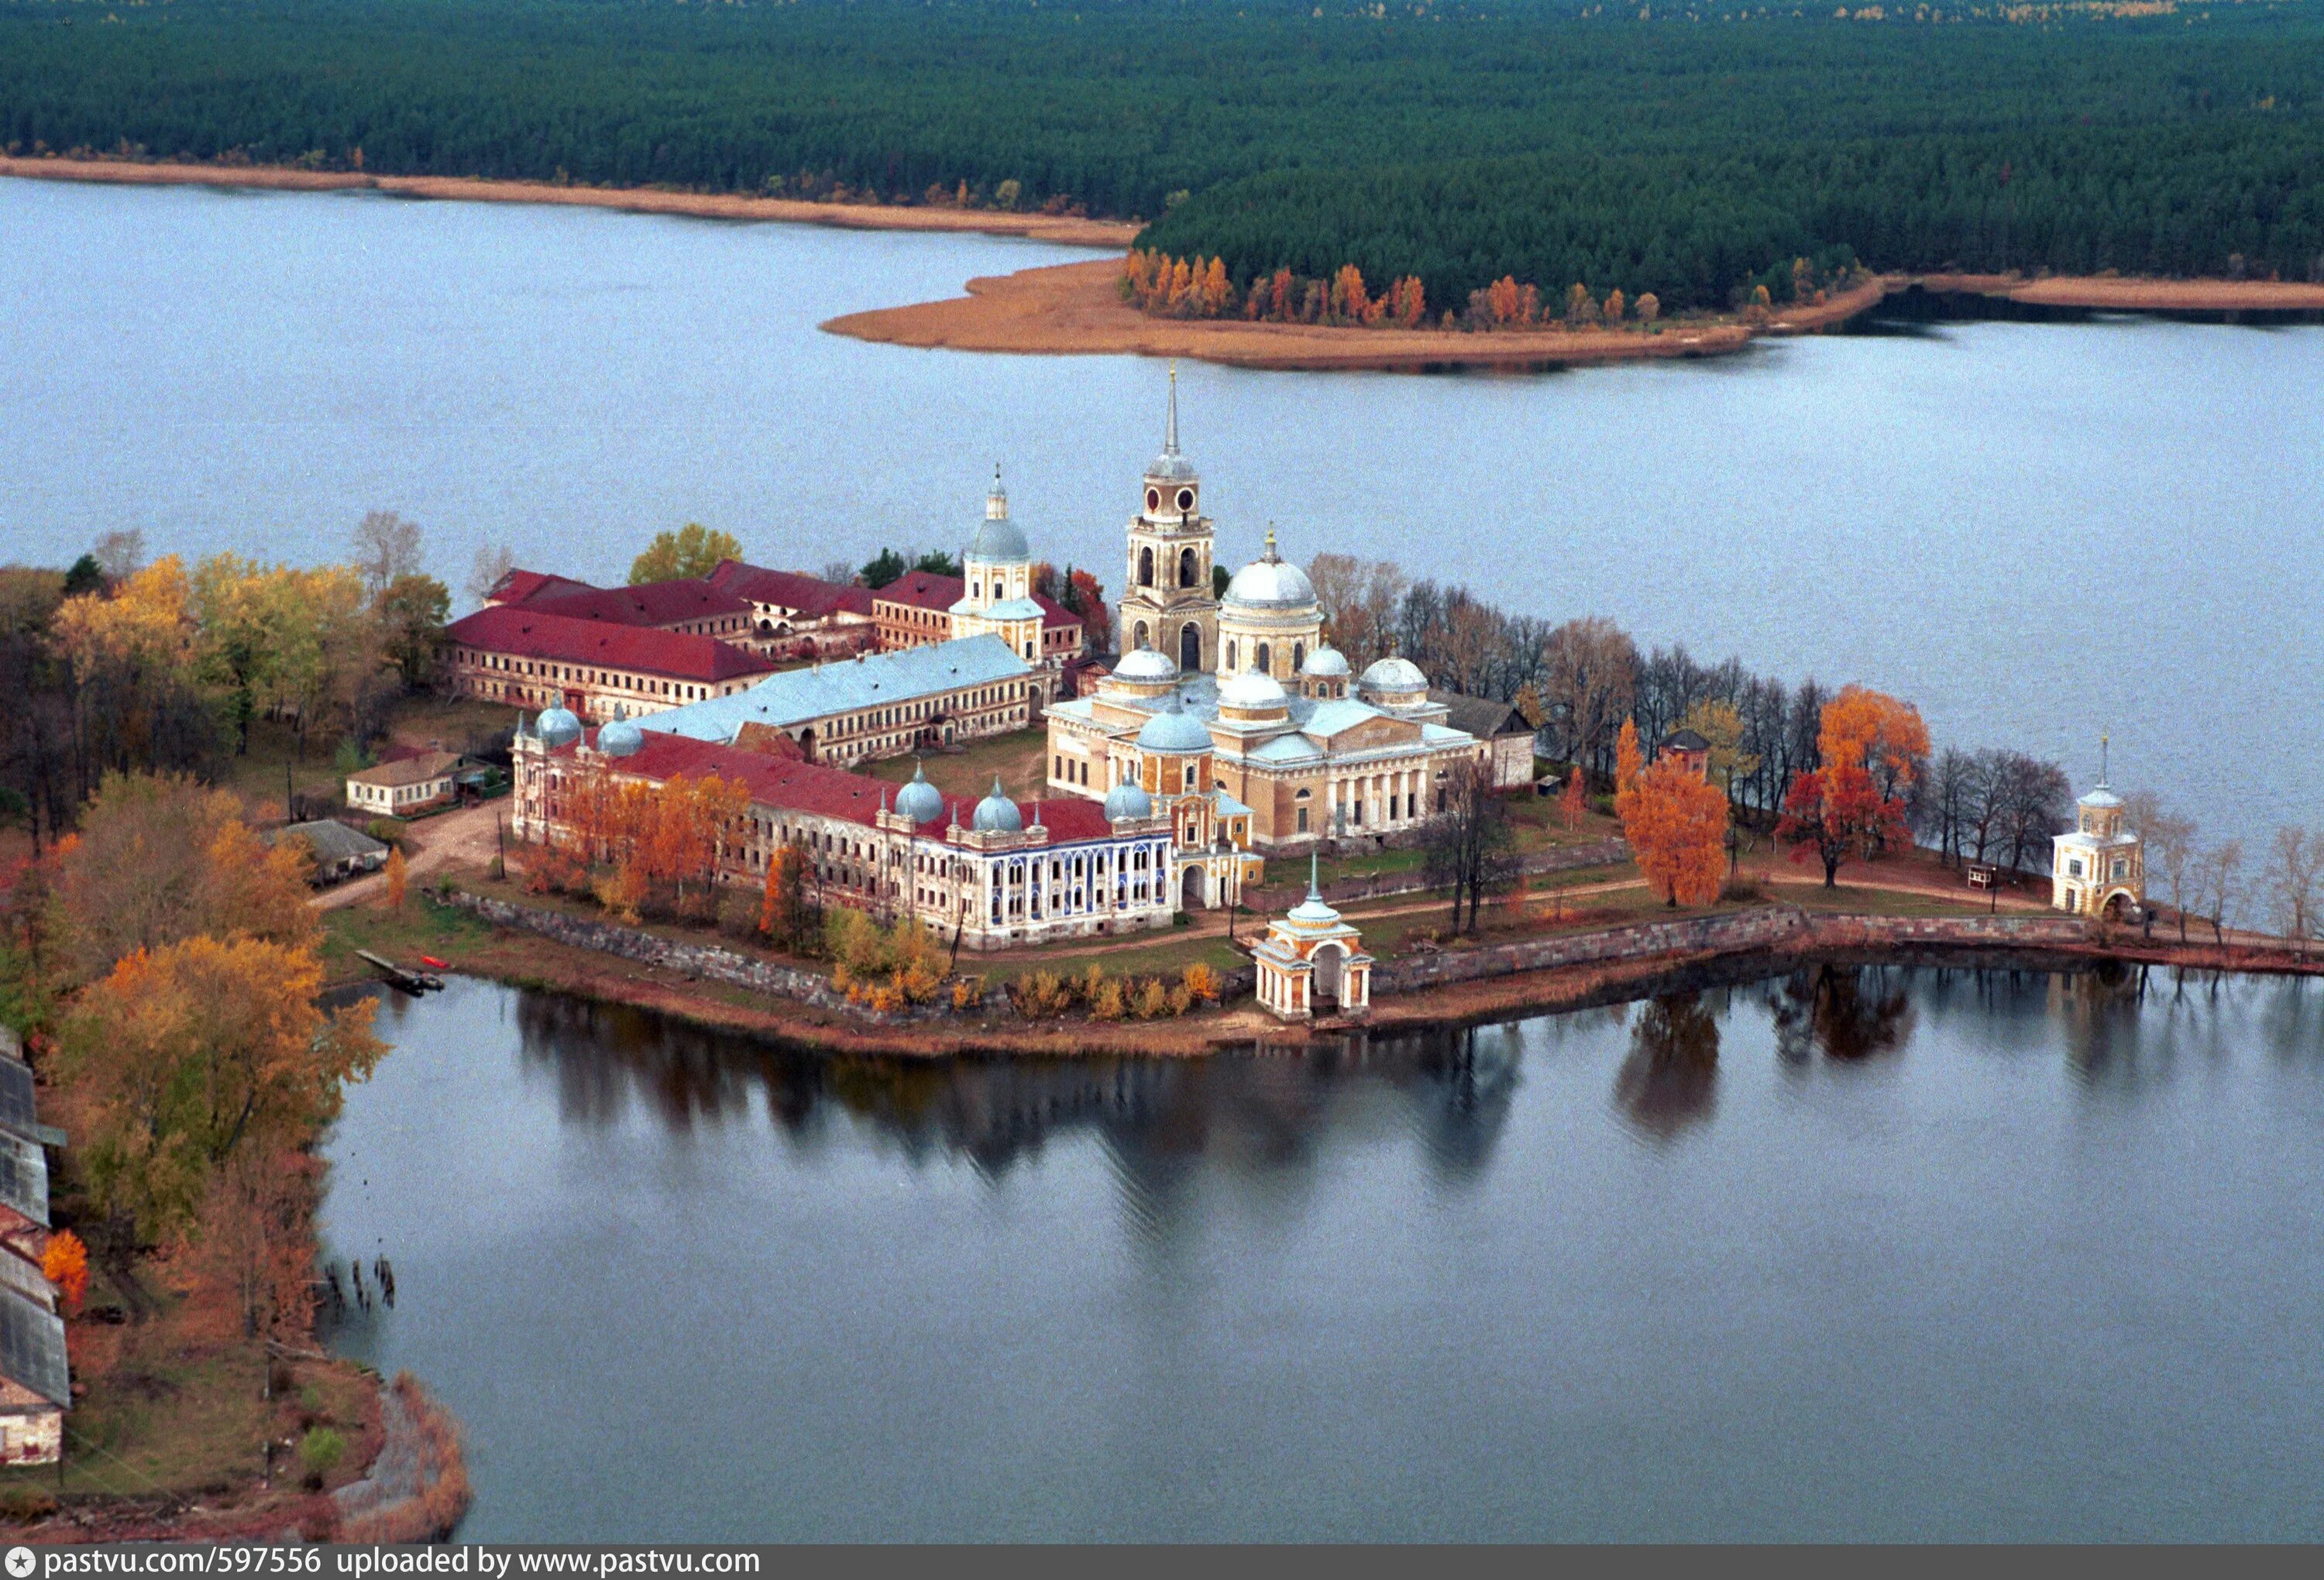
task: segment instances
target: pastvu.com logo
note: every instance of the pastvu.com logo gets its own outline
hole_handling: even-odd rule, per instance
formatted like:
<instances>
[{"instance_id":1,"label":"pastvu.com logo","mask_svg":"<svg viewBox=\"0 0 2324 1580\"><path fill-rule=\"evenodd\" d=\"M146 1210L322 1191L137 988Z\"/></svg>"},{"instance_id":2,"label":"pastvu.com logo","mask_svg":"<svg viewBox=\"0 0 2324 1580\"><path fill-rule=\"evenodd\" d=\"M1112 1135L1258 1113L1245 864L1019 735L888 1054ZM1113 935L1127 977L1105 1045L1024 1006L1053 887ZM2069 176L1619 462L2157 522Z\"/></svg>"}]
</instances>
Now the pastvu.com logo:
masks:
<instances>
[{"instance_id":1,"label":"pastvu.com logo","mask_svg":"<svg viewBox=\"0 0 2324 1580\"><path fill-rule=\"evenodd\" d=\"M20 1545L10 1548L5 1560L6 1572L14 1580L27 1580L35 1571L38 1566L37 1557L31 1548Z\"/></svg>"}]
</instances>

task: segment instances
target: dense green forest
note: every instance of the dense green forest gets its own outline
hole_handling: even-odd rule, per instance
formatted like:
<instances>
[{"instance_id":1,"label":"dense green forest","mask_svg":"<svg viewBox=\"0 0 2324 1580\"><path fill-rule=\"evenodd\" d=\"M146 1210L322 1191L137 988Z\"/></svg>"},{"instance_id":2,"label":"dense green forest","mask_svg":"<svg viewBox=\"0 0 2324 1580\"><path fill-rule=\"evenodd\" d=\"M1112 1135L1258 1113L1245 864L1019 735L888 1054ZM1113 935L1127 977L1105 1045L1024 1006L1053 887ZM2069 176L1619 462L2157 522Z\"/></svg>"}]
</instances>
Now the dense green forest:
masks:
<instances>
[{"instance_id":1,"label":"dense green forest","mask_svg":"<svg viewBox=\"0 0 2324 1580\"><path fill-rule=\"evenodd\" d=\"M790 5L611 0L0 0L0 142L14 152L71 151L908 201L1063 207L1153 220L1141 243L1177 255L1222 255L1237 287L1278 266L1315 277L1351 262L1372 281L1417 275L1432 305L1452 305L1505 273L1560 295L1570 282L1657 294L1666 309L1729 306L1757 281L1785 297L1794 258L1836 266L2324 277L2324 7L2312 3L1904 8L1580 7L1551 4L1365 5L1270 0L801 0Z\"/></svg>"}]
</instances>

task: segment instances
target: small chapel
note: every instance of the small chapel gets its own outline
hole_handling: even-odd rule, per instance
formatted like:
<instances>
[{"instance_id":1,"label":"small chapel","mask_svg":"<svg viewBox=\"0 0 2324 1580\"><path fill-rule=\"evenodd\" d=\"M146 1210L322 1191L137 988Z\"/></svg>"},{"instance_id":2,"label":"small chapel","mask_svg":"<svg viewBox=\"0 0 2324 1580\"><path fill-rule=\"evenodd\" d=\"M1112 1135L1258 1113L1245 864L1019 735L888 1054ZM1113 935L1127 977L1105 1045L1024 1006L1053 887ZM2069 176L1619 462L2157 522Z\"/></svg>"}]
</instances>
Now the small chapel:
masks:
<instances>
[{"instance_id":1,"label":"small chapel","mask_svg":"<svg viewBox=\"0 0 2324 1580\"><path fill-rule=\"evenodd\" d=\"M2075 828L2053 838L2052 905L2057 910L2092 918L2133 919L2144 907L2144 851L2142 832L2126 826L2126 804L2108 785L2106 767L2107 745L2102 739L2100 782L2078 800Z\"/></svg>"}]
</instances>

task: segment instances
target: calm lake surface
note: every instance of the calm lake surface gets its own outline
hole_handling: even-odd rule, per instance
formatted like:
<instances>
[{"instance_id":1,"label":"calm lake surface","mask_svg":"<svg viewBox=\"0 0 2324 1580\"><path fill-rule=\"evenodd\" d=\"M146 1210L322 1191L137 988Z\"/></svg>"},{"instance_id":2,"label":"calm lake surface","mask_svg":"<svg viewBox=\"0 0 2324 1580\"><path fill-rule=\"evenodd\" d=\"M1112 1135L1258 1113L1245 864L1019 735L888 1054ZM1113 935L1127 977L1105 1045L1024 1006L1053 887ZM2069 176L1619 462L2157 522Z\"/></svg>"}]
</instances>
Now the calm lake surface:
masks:
<instances>
[{"instance_id":1,"label":"calm lake surface","mask_svg":"<svg viewBox=\"0 0 2324 1580\"><path fill-rule=\"evenodd\" d=\"M1224 559L1255 556L1269 519L1295 559L1328 548L1389 557L1542 617L1609 613L1638 635L1788 677L1864 681L1917 699L1942 743L2024 747L2095 776L2098 733L2112 730L2116 782L2154 787L2218 831L2262 841L2277 822L2324 823L2308 732L2323 710L2324 331L2116 319L2070 326L1975 323L1787 342L1715 363L1532 374L1387 375L1184 369L1185 443L1206 475ZM816 330L831 315L954 293L966 278L1084 255L1022 242L338 195L119 188L0 179L1 556L67 560L110 528L141 526L156 548L311 560L336 552L366 509L394 509L427 525L436 570L457 587L479 541L508 542L522 563L615 581L651 531L692 519L734 531L760 560L809 568L890 544L956 545L973 526L996 460L1038 553L1093 566L1114 592L1137 473L1158 444L1164 370L1142 358L985 356L867 345Z\"/></svg>"},{"instance_id":2,"label":"calm lake surface","mask_svg":"<svg viewBox=\"0 0 2324 1580\"><path fill-rule=\"evenodd\" d=\"M423 1377L466 1422L478 1496L464 1538L2301 1538L2323 1537L2324 996L2313 983L2223 982L1853 969L1324 1053L1031 1064L824 1060L708 1035L632 1012L461 980L441 996L382 1006L395 1051L350 1099L332 1138L327 1252L392 1258L401 1303L340 1329L343 1350Z\"/></svg>"}]
</instances>

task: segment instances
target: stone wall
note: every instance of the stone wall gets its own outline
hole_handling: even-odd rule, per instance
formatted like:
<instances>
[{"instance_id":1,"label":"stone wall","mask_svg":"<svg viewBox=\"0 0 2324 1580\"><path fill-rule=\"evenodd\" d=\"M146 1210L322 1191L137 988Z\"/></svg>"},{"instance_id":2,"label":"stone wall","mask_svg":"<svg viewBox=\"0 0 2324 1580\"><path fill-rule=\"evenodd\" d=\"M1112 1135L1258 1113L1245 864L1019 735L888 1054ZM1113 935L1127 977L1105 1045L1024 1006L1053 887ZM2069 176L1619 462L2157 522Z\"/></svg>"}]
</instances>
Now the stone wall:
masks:
<instances>
[{"instance_id":1,"label":"stone wall","mask_svg":"<svg viewBox=\"0 0 2324 1580\"><path fill-rule=\"evenodd\" d=\"M1630 856L1627 842L1618 837L1580 845L1550 849L1526 856L1519 870L1527 877L1619 863ZM1323 886L1323 898L1335 905L1425 892L1430 886L1419 869L1339 879ZM1294 881L1246 889L1245 905L1253 910L1270 914L1287 910L1305 897L1306 888L1290 857L1269 857L1270 865L1294 876Z\"/></svg>"},{"instance_id":2,"label":"stone wall","mask_svg":"<svg viewBox=\"0 0 2324 1580\"><path fill-rule=\"evenodd\" d=\"M2067 946L2086 942L2089 933L2082 921L2070 917L1892 918L1864 916L1812 916L1787 906L1727 914L1643 923L1469 950L1419 955L1381 963L1374 968L1373 996L1563 966L1621 961L1666 955L1728 953L1783 948L1985 948Z\"/></svg>"}]
</instances>

